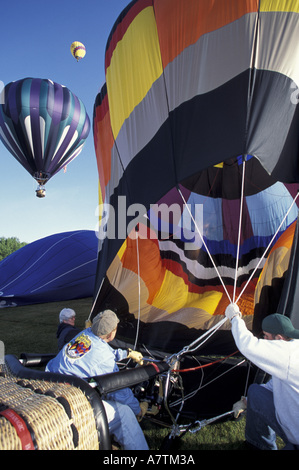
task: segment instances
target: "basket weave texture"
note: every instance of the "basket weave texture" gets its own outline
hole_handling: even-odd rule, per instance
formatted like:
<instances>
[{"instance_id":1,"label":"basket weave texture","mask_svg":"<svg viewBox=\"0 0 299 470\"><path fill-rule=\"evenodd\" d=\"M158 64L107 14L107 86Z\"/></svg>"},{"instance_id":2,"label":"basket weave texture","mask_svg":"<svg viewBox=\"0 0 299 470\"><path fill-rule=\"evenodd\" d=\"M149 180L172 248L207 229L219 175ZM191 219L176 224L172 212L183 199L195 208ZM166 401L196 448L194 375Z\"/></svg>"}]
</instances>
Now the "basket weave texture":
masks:
<instances>
[{"instance_id":1,"label":"basket weave texture","mask_svg":"<svg viewBox=\"0 0 299 470\"><path fill-rule=\"evenodd\" d=\"M13 375L5 364L0 365L0 450L24 450L24 441L20 438L16 428L6 416L1 415L2 410L4 415L6 410L11 410L24 421L31 437L35 450L99 450L98 434L93 410L87 398L80 389L66 383L55 383L50 381L21 379Z\"/></svg>"}]
</instances>

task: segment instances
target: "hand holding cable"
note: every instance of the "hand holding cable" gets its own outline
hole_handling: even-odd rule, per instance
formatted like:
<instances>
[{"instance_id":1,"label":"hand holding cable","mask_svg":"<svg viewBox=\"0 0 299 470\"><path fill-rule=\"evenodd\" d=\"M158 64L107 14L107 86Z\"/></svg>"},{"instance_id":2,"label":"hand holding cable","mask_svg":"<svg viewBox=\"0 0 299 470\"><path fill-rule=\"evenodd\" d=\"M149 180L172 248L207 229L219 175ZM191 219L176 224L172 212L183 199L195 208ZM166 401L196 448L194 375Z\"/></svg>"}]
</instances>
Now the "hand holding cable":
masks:
<instances>
[{"instance_id":1,"label":"hand holding cable","mask_svg":"<svg viewBox=\"0 0 299 470\"><path fill-rule=\"evenodd\" d=\"M242 316L242 315L237 304L233 303L232 303L226 308L225 313L226 318L232 321L233 318L237 316L241 318Z\"/></svg>"},{"instance_id":2,"label":"hand holding cable","mask_svg":"<svg viewBox=\"0 0 299 470\"><path fill-rule=\"evenodd\" d=\"M129 348L127 351L128 351L128 355L127 357L131 359L135 362L139 364L139 365L143 365L143 356L140 352L136 351L133 350Z\"/></svg>"}]
</instances>

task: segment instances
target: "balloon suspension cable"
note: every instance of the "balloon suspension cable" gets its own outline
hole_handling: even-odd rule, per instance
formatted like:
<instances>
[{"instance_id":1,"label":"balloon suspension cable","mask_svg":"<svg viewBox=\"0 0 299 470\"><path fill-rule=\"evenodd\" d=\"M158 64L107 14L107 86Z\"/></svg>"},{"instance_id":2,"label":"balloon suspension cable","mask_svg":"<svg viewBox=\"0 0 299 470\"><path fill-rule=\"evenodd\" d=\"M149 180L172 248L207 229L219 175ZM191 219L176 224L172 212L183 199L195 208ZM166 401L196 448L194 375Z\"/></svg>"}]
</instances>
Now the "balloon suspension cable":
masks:
<instances>
[{"instance_id":1,"label":"balloon suspension cable","mask_svg":"<svg viewBox=\"0 0 299 470\"><path fill-rule=\"evenodd\" d=\"M283 224L288 216L294 205L295 204L299 194L299 192L298 191L283 219L277 229L275 233L271 239L267 247L259 261L257 265L251 274L242 290L239 295L235 303L238 303L239 299L240 299L251 280L255 273L259 267L266 254L270 248L278 233Z\"/></svg>"},{"instance_id":2,"label":"balloon suspension cable","mask_svg":"<svg viewBox=\"0 0 299 470\"><path fill-rule=\"evenodd\" d=\"M203 345L225 322L226 324L227 318L225 317L217 323L189 345L184 347L180 352L173 355L169 357L167 362L171 364L173 361L184 354L188 353L193 352ZM230 296L223 281L220 273L205 242L197 224L187 203L179 187L177 185L177 189L191 218L198 233L205 248L210 259L219 278L225 292L231 304L232 301Z\"/></svg>"},{"instance_id":3,"label":"balloon suspension cable","mask_svg":"<svg viewBox=\"0 0 299 470\"><path fill-rule=\"evenodd\" d=\"M235 277L234 282L233 299L233 303L235 303L236 289L237 285L237 281L238 275L237 276L238 270L238 264L239 260L240 244L241 234L242 222L243 210L244 192L245 172L245 165L246 161L244 157L243 161L242 170L242 176L241 197L240 206L239 223L238 236L237 251L236 258Z\"/></svg>"},{"instance_id":4,"label":"balloon suspension cable","mask_svg":"<svg viewBox=\"0 0 299 470\"><path fill-rule=\"evenodd\" d=\"M174 361L178 360L181 356L185 354L194 352L195 351L202 346L205 342L209 340L212 335L219 329L220 329L223 324L226 323L227 319L225 316L223 319L218 322L210 328L198 338L191 343L187 346L186 346L180 351L179 352L172 355L167 359L167 362L171 364Z\"/></svg>"},{"instance_id":5,"label":"balloon suspension cable","mask_svg":"<svg viewBox=\"0 0 299 470\"><path fill-rule=\"evenodd\" d=\"M89 315L86 321L85 322L85 328L90 327L92 323L91 316L93 312L99 296L104 282L104 278L103 277L101 284L99 288L96 296L93 302L91 309L89 313Z\"/></svg>"},{"instance_id":6,"label":"balloon suspension cable","mask_svg":"<svg viewBox=\"0 0 299 470\"><path fill-rule=\"evenodd\" d=\"M135 339L133 348L134 350L137 348L137 344L139 335L140 322L141 306L141 289L140 264L139 243L139 238L138 233L139 229L139 225L138 224L135 228L136 244L136 249L137 269L137 273L138 293L138 312L137 325ZM130 358L129 361L123 364L125 365L126 367L131 360Z\"/></svg>"},{"instance_id":7,"label":"balloon suspension cable","mask_svg":"<svg viewBox=\"0 0 299 470\"><path fill-rule=\"evenodd\" d=\"M188 205L179 187L177 185L177 189L180 195L189 214L193 222L198 233L205 248L210 259L217 274L226 294L231 303L232 302L229 294L223 281L219 271L214 261L205 241L204 240L203 236L200 231L198 226Z\"/></svg>"},{"instance_id":8,"label":"balloon suspension cable","mask_svg":"<svg viewBox=\"0 0 299 470\"><path fill-rule=\"evenodd\" d=\"M139 333L140 320L141 308L141 290L140 271L140 267L139 248L139 244L138 240L139 240L138 230L138 226L137 225L135 229L136 239L136 245L137 265L137 269L138 289L138 314L137 325L135 341L134 346L134 350L135 348L136 350Z\"/></svg>"},{"instance_id":9,"label":"balloon suspension cable","mask_svg":"<svg viewBox=\"0 0 299 470\"><path fill-rule=\"evenodd\" d=\"M245 172L245 159L243 162L242 182L241 199L241 205L239 223L238 245L237 254L236 267L235 282L233 303L237 303L247 287L274 240L296 201L299 194L298 192L283 219L272 238L259 262L253 271L246 284L235 301L236 282L237 278L238 262L241 233L241 229L242 219L244 194ZM180 352L168 358L168 362L170 363L175 359L187 353L193 352L204 344L214 333L217 330L228 320L225 316L223 319L208 330L202 335L189 345L184 347ZM196 222L184 197L179 187L176 187L186 207L199 234L203 244L205 247L213 265L221 282L229 300L232 303L230 296L224 284L220 274L210 253Z\"/></svg>"}]
</instances>

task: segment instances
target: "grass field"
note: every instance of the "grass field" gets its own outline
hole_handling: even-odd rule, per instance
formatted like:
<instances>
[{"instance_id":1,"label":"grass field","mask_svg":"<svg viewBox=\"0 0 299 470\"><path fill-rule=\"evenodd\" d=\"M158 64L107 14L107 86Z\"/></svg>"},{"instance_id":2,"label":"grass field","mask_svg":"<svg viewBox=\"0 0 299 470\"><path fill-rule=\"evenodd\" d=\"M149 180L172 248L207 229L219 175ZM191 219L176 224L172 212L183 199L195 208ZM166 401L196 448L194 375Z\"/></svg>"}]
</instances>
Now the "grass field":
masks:
<instances>
[{"instance_id":1,"label":"grass field","mask_svg":"<svg viewBox=\"0 0 299 470\"><path fill-rule=\"evenodd\" d=\"M1 322L0 339L4 344L6 354L14 354L18 356L21 352L34 353L55 353L57 349L56 331L58 323L58 314L63 307L71 307L76 311L77 315L76 325L83 329L91 307L92 299L83 299L62 303L58 302L31 306L0 309L0 318ZM246 450L244 443L244 433L245 419L238 421L233 420L214 424L204 427L195 434L187 433L175 443L175 451L212 450ZM160 450L163 441L169 433L169 429L153 423L146 419L141 423L151 450Z\"/></svg>"}]
</instances>

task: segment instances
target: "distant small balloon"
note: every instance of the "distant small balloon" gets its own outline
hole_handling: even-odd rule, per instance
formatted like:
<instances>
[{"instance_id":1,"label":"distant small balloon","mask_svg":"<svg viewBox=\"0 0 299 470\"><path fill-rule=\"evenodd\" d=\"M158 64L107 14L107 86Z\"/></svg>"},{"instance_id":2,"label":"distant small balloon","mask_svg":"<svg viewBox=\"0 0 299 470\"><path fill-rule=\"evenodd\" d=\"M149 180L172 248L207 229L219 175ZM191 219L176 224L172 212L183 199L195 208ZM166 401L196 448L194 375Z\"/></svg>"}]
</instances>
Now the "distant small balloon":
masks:
<instances>
[{"instance_id":1,"label":"distant small balloon","mask_svg":"<svg viewBox=\"0 0 299 470\"><path fill-rule=\"evenodd\" d=\"M80 42L76 41L71 44L71 48L70 49L72 54L75 58L78 61L84 57L86 53L86 49L84 45Z\"/></svg>"}]
</instances>

